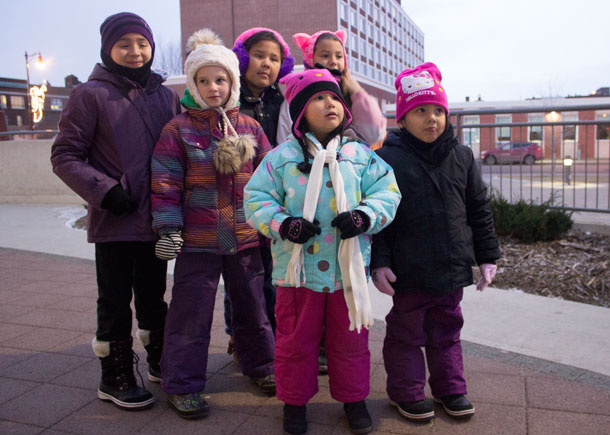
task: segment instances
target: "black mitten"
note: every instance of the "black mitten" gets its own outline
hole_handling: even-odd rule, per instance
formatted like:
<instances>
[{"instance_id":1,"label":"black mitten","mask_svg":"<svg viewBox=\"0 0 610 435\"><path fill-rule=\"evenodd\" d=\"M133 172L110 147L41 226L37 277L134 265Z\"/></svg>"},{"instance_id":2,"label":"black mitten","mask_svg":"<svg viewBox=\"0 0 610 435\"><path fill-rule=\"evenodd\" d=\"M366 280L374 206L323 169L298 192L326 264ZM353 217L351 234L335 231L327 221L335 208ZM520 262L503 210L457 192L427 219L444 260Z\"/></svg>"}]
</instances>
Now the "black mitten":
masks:
<instances>
[{"instance_id":1,"label":"black mitten","mask_svg":"<svg viewBox=\"0 0 610 435\"><path fill-rule=\"evenodd\" d=\"M279 231L282 239L287 239L294 243L303 244L312 237L317 234L317 235L321 234L321 230L318 225L318 221L315 219L313 223L301 217L290 217L283 221Z\"/></svg>"},{"instance_id":2,"label":"black mitten","mask_svg":"<svg viewBox=\"0 0 610 435\"><path fill-rule=\"evenodd\" d=\"M121 185L119 184L110 189L102 201L101 207L110 211L116 215L126 214L135 211L137 208L137 201L127 194Z\"/></svg>"},{"instance_id":3,"label":"black mitten","mask_svg":"<svg viewBox=\"0 0 610 435\"><path fill-rule=\"evenodd\" d=\"M338 228L341 232L341 239L346 239L354 237L365 232L370 227L370 219L365 213L359 210L352 210L338 214L331 222L331 225Z\"/></svg>"}]
</instances>

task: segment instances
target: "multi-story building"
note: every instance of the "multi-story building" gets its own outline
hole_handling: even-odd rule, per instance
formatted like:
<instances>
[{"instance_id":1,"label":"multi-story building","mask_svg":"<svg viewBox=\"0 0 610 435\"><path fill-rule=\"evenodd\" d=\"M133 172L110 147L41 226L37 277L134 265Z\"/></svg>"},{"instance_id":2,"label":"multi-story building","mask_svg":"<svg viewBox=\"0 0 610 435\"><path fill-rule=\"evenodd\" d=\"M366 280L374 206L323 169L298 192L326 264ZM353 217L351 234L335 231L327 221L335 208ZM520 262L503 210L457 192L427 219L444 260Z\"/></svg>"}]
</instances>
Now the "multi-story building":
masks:
<instances>
[{"instance_id":1,"label":"multi-story building","mask_svg":"<svg viewBox=\"0 0 610 435\"><path fill-rule=\"evenodd\" d=\"M421 64L424 59L424 34L401 8L400 0L312 0L307 2L291 0L180 0L182 47L193 32L203 27L209 27L216 31L228 46L246 29L258 26L272 28L282 34L289 45L297 63L302 63L301 53L292 40L292 34L302 32L311 34L322 29L333 30L344 29L349 35L346 47L349 68L353 75L367 91L378 99L383 109L386 103L393 103L395 99L394 79L403 69Z\"/></svg>"},{"instance_id":2,"label":"multi-story building","mask_svg":"<svg viewBox=\"0 0 610 435\"><path fill-rule=\"evenodd\" d=\"M22 79L0 78L0 111L4 119L0 124L6 124L7 131L24 130L28 130L30 123L30 116L28 112L28 97L26 80ZM66 87L59 87L46 84L46 90L43 109L41 113L42 117L39 122L33 122L33 126L35 130L55 130L59 121L60 115L69 97L71 90L78 82L74 76L68 76L66 79ZM32 87L35 86L41 87L41 84L31 84Z\"/></svg>"}]
</instances>

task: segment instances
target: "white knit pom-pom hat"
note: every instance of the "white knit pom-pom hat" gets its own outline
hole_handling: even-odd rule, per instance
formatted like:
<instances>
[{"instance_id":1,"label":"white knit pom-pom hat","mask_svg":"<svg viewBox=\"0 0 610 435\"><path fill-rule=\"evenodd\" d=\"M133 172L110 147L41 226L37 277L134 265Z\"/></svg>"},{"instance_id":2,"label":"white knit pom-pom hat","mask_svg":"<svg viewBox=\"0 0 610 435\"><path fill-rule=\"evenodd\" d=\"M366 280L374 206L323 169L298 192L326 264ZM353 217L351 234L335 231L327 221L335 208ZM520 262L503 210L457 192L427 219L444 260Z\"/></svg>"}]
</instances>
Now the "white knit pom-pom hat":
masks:
<instances>
[{"instance_id":1,"label":"white knit pom-pom hat","mask_svg":"<svg viewBox=\"0 0 610 435\"><path fill-rule=\"evenodd\" d=\"M195 102L203 109L209 108L198 92L195 80L196 73L201 67L214 65L224 68L227 72L231 81L231 90L229 98L223 107L225 110L229 110L237 106L239 100L240 90L240 81L239 62L234 52L223 45L223 42L216 33L209 29L205 28L197 31L187 39L186 50L188 54L185 64L186 83L189 91Z\"/></svg>"}]
</instances>

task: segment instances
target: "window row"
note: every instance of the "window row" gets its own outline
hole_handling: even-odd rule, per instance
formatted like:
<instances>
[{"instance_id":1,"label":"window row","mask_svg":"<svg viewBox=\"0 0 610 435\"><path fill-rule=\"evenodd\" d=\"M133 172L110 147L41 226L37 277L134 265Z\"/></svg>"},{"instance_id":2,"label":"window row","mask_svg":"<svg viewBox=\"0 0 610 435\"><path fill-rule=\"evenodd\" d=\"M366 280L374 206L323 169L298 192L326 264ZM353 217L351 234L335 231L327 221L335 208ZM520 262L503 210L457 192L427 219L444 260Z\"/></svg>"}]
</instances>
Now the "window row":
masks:
<instances>
[{"instance_id":1,"label":"window row","mask_svg":"<svg viewBox=\"0 0 610 435\"><path fill-rule=\"evenodd\" d=\"M0 95L0 109L26 109L26 101L24 96L16 95ZM49 98L49 109L55 111L61 111L63 108L63 100L60 98Z\"/></svg>"},{"instance_id":2,"label":"window row","mask_svg":"<svg viewBox=\"0 0 610 435\"><path fill-rule=\"evenodd\" d=\"M555 137L548 140L579 142L579 134L585 135L588 129L593 127L586 125L581 126L568 124L555 127L557 133L554 133ZM480 128L468 128L468 125L475 125L480 123L479 116L464 116L462 121L463 123L463 132L462 139L464 144L469 145L479 144L481 140L481 135ZM610 112L608 113L596 113L596 120L600 122L594 126L595 130L595 138L598 140L610 140ZM536 142L541 143L545 141L545 132L550 135L551 131L548 126L540 125L531 125L527 127L527 140L531 142ZM508 143L513 142L514 127L506 126L494 127L492 134L497 144ZM528 116L528 122L533 124L548 122L548 115L538 114ZM496 115L495 120L495 124L510 124L512 117L509 113L508 115ZM578 114L563 114L561 117L561 122L574 122L578 121ZM519 137L515 140L524 140Z\"/></svg>"}]
</instances>

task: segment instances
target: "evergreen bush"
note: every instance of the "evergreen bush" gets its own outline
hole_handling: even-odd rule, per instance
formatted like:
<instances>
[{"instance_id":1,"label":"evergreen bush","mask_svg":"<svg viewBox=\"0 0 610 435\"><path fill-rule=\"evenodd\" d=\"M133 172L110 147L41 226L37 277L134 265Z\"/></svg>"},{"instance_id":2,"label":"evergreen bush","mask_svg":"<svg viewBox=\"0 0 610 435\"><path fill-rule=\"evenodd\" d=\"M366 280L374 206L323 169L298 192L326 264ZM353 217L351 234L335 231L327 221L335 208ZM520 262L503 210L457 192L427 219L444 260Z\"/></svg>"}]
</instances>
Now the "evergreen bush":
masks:
<instances>
[{"instance_id":1,"label":"evergreen bush","mask_svg":"<svg viewBox=\"0 0 610 435\"><path fill-rule=\"evenodd\" d=\"M497 235L510 236L527 243L560 239L573 227L572 212L551 207L553 198L540 204L536 204L532 201L519 200L517 203L513 204L501 196L496 190L491 193L490 205L493 215Z\"/></svg>"}]
</instances>

